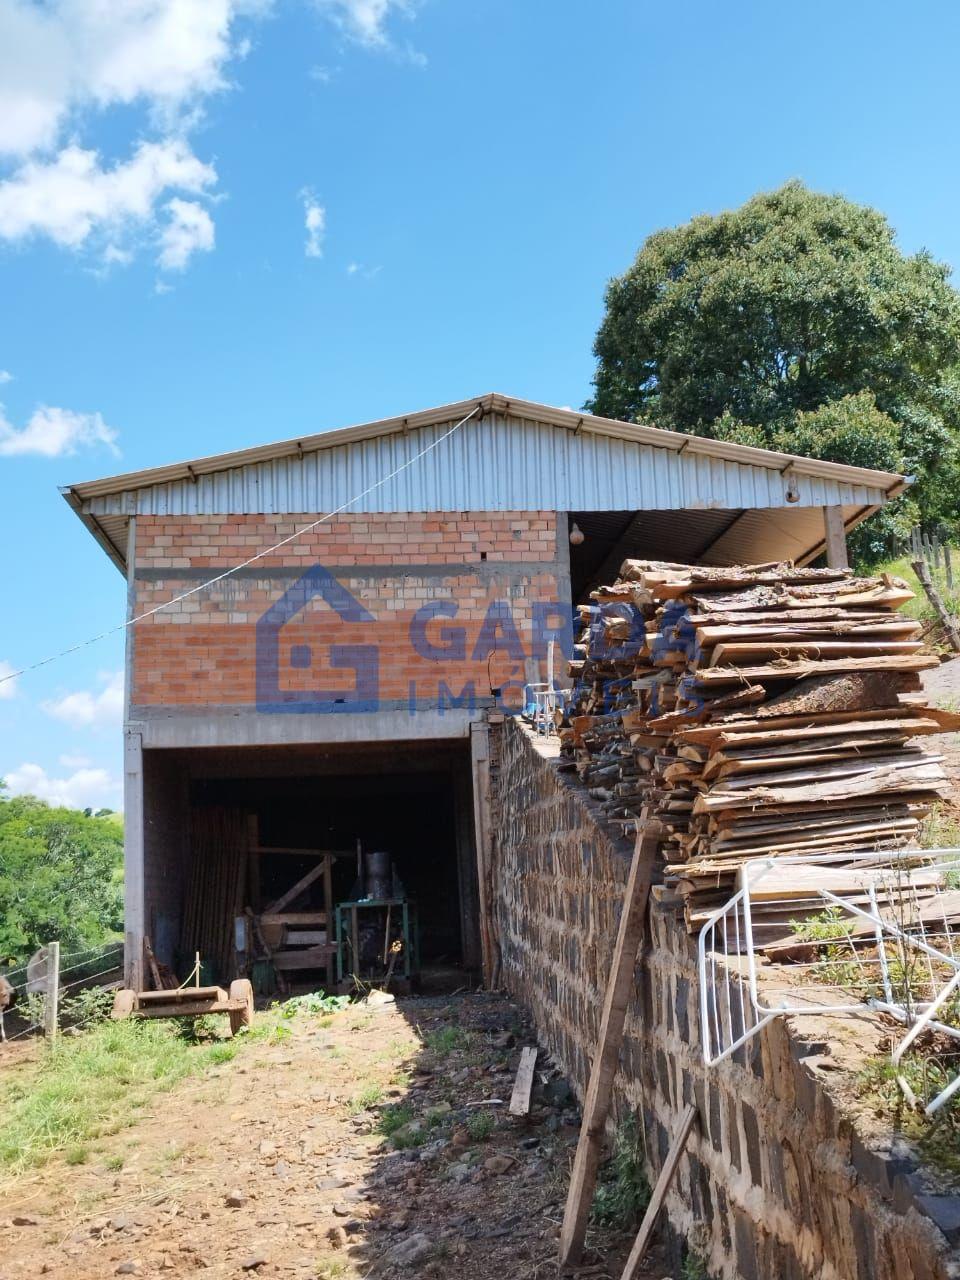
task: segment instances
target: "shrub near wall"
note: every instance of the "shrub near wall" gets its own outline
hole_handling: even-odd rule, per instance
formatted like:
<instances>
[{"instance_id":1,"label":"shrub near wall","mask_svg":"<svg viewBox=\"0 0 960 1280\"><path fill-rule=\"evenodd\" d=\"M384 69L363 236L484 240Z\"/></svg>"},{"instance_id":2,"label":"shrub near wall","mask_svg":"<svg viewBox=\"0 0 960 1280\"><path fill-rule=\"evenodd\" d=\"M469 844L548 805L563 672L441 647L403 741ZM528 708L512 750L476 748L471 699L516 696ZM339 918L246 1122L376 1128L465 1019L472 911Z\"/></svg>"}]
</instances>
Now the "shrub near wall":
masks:
<instances>
[{"instance_id":1,"label":"shrub near wall","mask_svg":"<svg viewBox=\"0 0 960 1280\"><path fill-rule=\"evenodd\" d=\"M930 1190L905 1143L894 1143L881 1152L866 1145L832 1099L815 1067L824 1046L805 1043L779 1020L719 1067L705 1068L699 1045L696 946L674 914L652 905L647 945L639 964L615 1095L615 1117L635 1107L643 1117L651 1179L661 1167L684 1105L696 1100L701 1118L666 1204L675 1249L692 1239L712 1275L728 1280L943 1280L960 1275L960 1198ZM508 720L500 732L494 905L505 985L532 1010L542 1043L559 1059L582 1098L586 1086L633 844L613 839L583 787L556 769L556 762L518 722Z\"/></svg>"}]
</instances>

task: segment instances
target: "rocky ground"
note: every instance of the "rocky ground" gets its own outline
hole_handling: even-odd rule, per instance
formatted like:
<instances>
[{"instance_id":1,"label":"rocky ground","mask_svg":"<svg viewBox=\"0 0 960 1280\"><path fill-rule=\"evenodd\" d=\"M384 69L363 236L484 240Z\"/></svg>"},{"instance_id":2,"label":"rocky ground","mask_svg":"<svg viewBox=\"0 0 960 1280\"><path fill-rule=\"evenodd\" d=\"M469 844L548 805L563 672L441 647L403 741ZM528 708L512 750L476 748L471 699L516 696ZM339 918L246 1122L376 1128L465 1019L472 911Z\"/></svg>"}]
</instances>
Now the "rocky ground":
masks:
<instances>
[{"instance_id":1,"label":"rocky ground","mask_svg":"<svg viewBox=\"0 0 960 1280\"><path fill-rule=\"evenodd\" d=\"M464 1280L529 1280L556 1275L557 1237L579 1121L576 1103L566 1083L541 1053L531 1115L518 1121L507 1110L522 1045L536 1043L521 1010L501 996L480 994L354 1006L330 1017L303 1013L241 1049L235 1059L159 1098L132 1126L96 1141L85 1164L53 1163L3 1188L0 1197L0 1280L39 1275L84 1280L118 1275L239 1277L251 1275L322 1279L401 1276L460 1277ZM619 1277L632 1233L592 1231L582 1277ZM662 1277L665 1269L654 1264L643 1280Z\"/></svg>"}]
</instances>

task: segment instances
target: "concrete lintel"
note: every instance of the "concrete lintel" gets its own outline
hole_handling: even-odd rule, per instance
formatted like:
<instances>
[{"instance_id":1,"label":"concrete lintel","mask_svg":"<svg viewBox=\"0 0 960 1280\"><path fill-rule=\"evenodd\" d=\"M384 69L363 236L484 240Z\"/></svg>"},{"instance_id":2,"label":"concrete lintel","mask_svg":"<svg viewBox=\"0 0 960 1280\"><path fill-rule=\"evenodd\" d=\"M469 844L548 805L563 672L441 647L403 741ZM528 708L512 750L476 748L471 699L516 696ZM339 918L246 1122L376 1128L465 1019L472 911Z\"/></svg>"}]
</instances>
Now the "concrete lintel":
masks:
<instances>
[{"instance_id":1,"label":"concrete lintel","mask_svg":"<svg viewBox=\"0 0 960 1280\"><path fill-rule=\"evenodd\" d=\"M529 577L546 572L564 572L563 560L532 561L492 560L470 562L325 565L337 579L378 581L410 577L432 578L475 577L483 581L495 580L501 577ZM136 570L136 580L147 582L177 581L204 582L217 573L216 569L187 567L173 568L143 567ZM308 566L275 566L248 566L230 573L230 579L294 581L301 577Z\"/></svg>"},{"instance_id":2,"label":"concrete lintel","mask_svg":"<svg viewBox=\"0 0 960 1280\"><path fill-rule=\"evenodd\" d=\"M130 727L141 733L143 747L149 749L211 747L274 746L288 744L341 744L406 741L424 739L463 739L469 734L471 721L482 717L483 711L454 708L441 713L434 709L409 713L407 709L383 710L373 713L313 714L262 713L250 708L195 711L172 711L166 708L151 709L134 707Z\"/></svg>"}]
</instances>

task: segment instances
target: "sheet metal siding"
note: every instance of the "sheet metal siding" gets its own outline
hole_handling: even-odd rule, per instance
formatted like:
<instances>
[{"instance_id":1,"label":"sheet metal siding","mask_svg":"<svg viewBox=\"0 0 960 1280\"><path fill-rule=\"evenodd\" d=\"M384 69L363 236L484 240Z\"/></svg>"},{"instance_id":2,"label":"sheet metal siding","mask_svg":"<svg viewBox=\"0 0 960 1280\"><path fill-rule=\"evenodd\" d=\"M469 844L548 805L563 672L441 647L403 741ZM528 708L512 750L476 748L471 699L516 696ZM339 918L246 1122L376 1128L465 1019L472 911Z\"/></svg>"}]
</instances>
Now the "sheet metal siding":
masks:
<instances>
[{"instance_id":1,"label":"sheet metal siding","mask_svg":"<svg viewBox=\"0 0 960 1280\"><path fill-rule=\"evenodd\" d=\"M93 514L198 515L236 513L307 513L332 511L368 488L372 491L349 505L349 511L386 512L446 510L640 510L789 507L785 495L787 483L777 470L659 448L585 431L579 432L490 413L479 422L470 422L428 454L377 487L372 487L442 437L452 424L442 424L280 458L86 501L83 509ZM884 502L881 490L795 474L800 506L867 506Z\"/></svg>"}]
</instances>

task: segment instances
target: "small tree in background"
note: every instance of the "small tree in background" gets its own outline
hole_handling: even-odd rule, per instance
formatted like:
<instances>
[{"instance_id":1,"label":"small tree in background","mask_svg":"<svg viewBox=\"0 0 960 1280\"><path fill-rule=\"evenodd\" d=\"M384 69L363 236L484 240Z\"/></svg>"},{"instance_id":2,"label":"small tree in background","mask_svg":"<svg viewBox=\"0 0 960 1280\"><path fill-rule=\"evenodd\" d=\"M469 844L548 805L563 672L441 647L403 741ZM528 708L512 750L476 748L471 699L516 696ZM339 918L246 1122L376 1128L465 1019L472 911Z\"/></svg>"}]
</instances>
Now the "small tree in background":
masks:
<instances>
[{"instance_id":1,"label":"small tree in background","mask_svg":"<svg viewBox=\"0 0 960 1280\"><path fill-rule=\"evenodd\" d=\"M594 345L598 363L590 410L603 415L854 464L901 470L918 477L915 487L856 534L854 551L862 561L881 558L894 538L913 523L956 528L960 506L960 297L948 282L949 269L924 253L908 256L898 250L892 228L879 212L839 197L813 193L795 181L719 216L704 216L647 238L631 268L607 286L605 314Z\"/></svg>"}]
</instances>

